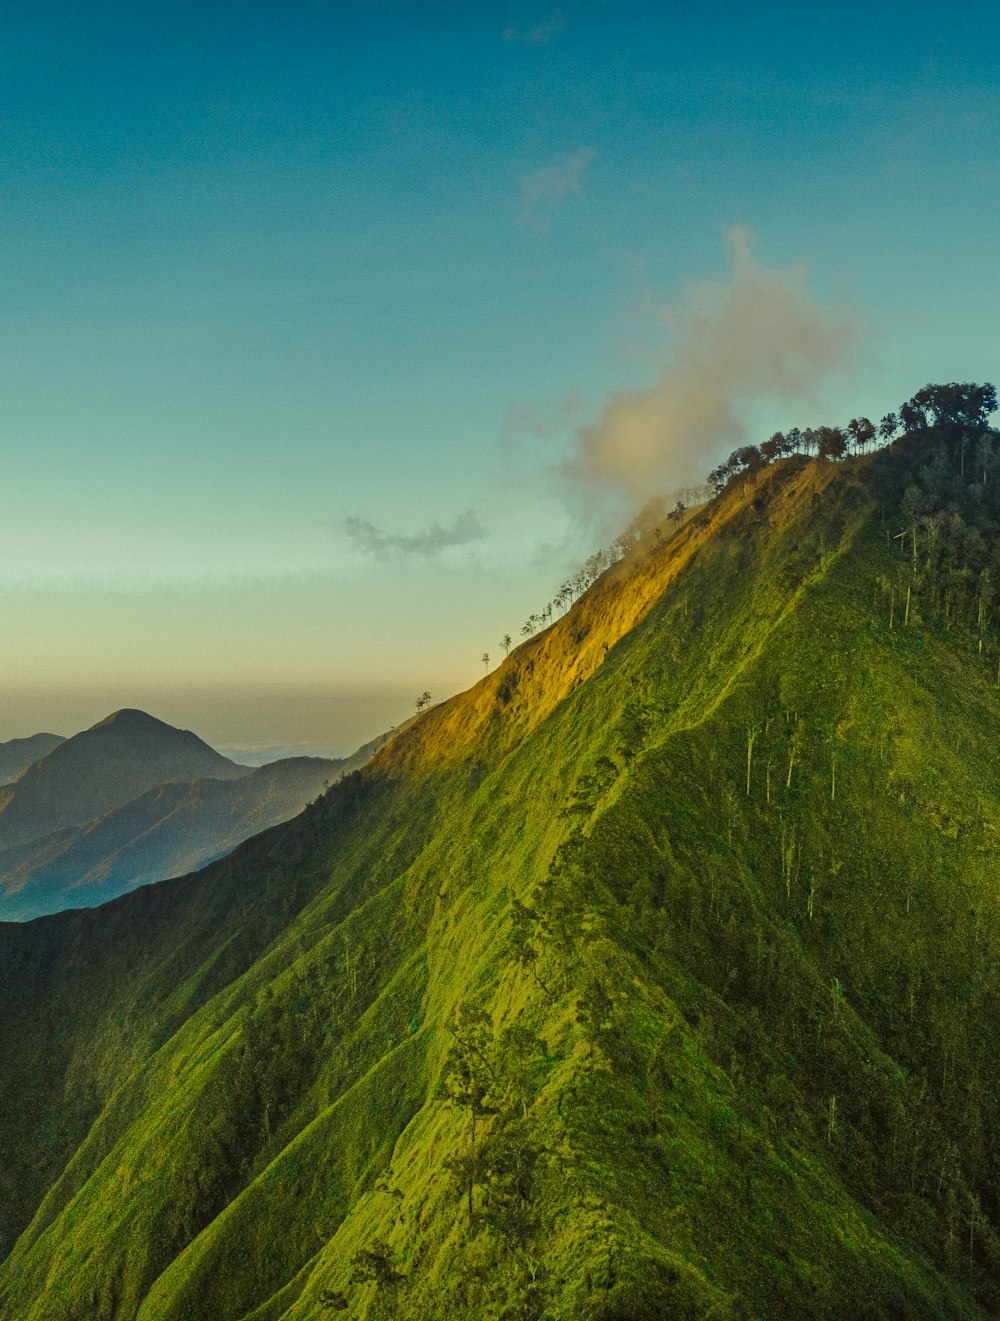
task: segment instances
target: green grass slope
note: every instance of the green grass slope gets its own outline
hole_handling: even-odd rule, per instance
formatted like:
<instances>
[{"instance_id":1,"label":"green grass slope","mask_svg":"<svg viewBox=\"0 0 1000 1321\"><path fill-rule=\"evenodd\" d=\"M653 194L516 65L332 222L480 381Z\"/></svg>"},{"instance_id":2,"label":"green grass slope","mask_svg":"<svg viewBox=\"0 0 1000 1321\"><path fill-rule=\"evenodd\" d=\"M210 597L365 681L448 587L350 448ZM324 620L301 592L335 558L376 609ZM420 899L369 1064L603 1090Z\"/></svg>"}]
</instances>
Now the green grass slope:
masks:
<instances>
[{"instance_id":1,"label":"green grass slope","mask_svg":"<svg viewBox=\"0 0 1000 1321\"><path fill-rule=\"evenodd\" d=\"M0 929L0 1045L10 1065L0 1083L0 1167L4 1174L0 1314L13 1320L290 1321L327 1315L414 1318L979 1317L997 1314L998 941L997 866L1000 835L1000 702L992 628L944 613L896 536L902 460L885 455L838 465L792 459L725 493L668 539L647 538L564 616L466 694L431 711L303 814L199 874L87 911ZM911 589L905 624L895 588Z\"/></svg>"}]
</instances>

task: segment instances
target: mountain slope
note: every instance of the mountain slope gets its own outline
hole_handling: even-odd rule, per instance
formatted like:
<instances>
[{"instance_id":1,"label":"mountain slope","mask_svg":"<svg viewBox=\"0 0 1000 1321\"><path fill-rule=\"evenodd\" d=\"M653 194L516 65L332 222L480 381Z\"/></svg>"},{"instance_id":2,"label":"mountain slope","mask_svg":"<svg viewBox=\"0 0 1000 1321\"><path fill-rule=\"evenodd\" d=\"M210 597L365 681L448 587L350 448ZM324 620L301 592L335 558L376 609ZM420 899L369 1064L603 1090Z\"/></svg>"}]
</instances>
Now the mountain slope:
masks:
<instances>
[{"instance_id":1,"label":"mountain slope","mask_svg":"<svg viewBox=\"0 0 1000 1321\"><path fill-rule=\"evenodd\" d=\"M29 737L14 739L0 745L0 785L5 785L13 781L34 762L44 756L65 740L62 736L46 733L40 733Z\"/></svg>"},{"instance_id":2,"label":"mountain slope","mask_svg":"<svg viewBox=\"0 0 1000 1321\"><path fill-rule=\"evenodd\" d=\"M256 838L202 873L87 911L0 929L0 1045L9 1064L1 1100L7 1260L0 1270L5 1317L196 1318L289 1321L339 1310L354 1315L580 1318L990 1316L998 1309L998 1015L1000 732L995 617L937 610L941 575L922 576L898 539L901 493L926 456L895 452L839 465L790 459L729 490L661 546L651 537L559 620L468 693L433 710L294 821Z\"/></svg>"},{"instance_id":3,"label":"mountain slope","mask_svg":"<svg viewBox=\"0 0 1000 1321\"><path fill-rule=\"evenodd\" d=\"M203 778L227 779L249 774L250 768L239 766L212 749L189 731L178 730L138 710L122 710L56 746L52 751L28 767L16 782L0 790L0 845L19 844L67 827L81 825L124 804L157 785Z\"/></svg>"}]
</instances>

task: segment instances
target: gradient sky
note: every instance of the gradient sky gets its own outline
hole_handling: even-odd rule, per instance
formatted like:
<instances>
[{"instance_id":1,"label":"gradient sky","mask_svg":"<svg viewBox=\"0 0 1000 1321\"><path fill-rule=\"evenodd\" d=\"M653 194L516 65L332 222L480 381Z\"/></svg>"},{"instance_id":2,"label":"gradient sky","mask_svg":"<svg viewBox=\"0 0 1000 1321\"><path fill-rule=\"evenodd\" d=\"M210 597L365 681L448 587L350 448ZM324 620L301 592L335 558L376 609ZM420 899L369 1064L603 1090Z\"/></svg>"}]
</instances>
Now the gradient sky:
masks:
<instances>
[{"instance_id":1,"label":"gradient sky","mask_svg":"<svg viewBox=\"0 0 1000 1321\"><path fill-rule=\"evenodd\" d=\"M407 715L424 687L443 697L481 674L480 655L549 599L564 575L616 527L640 492L567 475L620 391L646 391L683 352L693 309L724 301L743 253L830 327L851 325L850 344L793 397L745 392L732 407L752 440L776 426L879 416L929 380L1000 378L997 295L1000 266L1000 21L993 6L632 4L355 6L313 3L29 5L12 0L0 14L0 343L4 388L0 498L0 740L48 727L68 734L122 705L139 705L227 746L283 745L340 751ZM675 479L706 471L731 445L704 436Z\"/></svg>"}]
</instances>

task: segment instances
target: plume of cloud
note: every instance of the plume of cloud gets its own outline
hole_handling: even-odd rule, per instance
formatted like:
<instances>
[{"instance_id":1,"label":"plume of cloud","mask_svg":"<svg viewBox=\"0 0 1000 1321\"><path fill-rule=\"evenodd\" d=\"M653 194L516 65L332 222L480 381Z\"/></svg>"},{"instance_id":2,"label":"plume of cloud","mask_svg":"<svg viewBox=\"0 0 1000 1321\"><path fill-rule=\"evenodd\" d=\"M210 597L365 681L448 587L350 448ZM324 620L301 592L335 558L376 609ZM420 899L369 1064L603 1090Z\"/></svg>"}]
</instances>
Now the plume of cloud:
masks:
<instances>
[{"instance_id":1,"label":"plume of cloud","mask_svg":"<svg viewBox=\"0 0 1000 1321\"><path fill-rule=\"evenodd\" d=\"M523 32L511 27L504 29L503 36L505 43L521 43L534 46L548 44L553 38L564 30L565 22L562 13L556 10L549 20L538 24Z\"/></svg>"},{"instance_id":2,"label":"plume of cloud","mask_svg":"<svg viewBox=\"0 0 1000 1321\"><path fill-rule=\"evenodd\" d=\"M348 517L344 525L348 536L366 552L381 557L393 554L414 554L430 557L452 547L465 546L488 536L475 512L469 511L457 517L450 529L435 523L425 530L411 535L386 533L369 521L356 516Z\"/></svg>"},{"instance_id":3,"label":"plume of cloud","mask_svg":"<svg viewBox=\"0 0 1000 1321\"><path fill-rule=\"evenodd\" d=\"M582 177L595 153L593 147L583 146L551 165L534 170L521 178L522 206L519 216L520 223L538 233L544 233L550 228L554 214L561 201L569 194L580 195Z\"/></svg>"},{"instance_id":4,"label":"plume of cloud","mask_svg":"<svg viewBox=\"0 0 1000 1321\"><path fill-rule=\"evenodd\" d=\"M623 493L636 502L666 487L702 478L713 457L746 441L746 415L757 401L795 402L813 400L826 377L847 361L861 337L855 317L826 308L808 287L806 268L772 269L759 262L750 251L750 232L739 226L728 235L732 264L730 279L688 284L682 305L663 309L658 315L671 334L667 356L654 386L611 393L597 421L578 430L576 454L563 468L571 477Z\"/></svg>"}]
</instances>

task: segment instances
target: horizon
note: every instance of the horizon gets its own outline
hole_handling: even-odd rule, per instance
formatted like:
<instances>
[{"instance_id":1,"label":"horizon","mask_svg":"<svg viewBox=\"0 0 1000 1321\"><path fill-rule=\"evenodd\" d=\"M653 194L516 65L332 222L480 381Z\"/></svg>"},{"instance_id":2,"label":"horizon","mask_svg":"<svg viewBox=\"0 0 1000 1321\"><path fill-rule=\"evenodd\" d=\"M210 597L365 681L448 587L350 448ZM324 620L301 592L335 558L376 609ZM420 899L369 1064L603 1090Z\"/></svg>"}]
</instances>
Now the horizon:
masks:
<instances>
[{"instance_id":1,"label":"horizon","mask_svg":"<svg viewBox=\"0 0 1000 1321\"><path fill-rule=\"evenodd\" d=\"M116 701L111 688L46 689L30 692L4 690L0 698L0 744L44 732L69 738L94 726L118 710L135 708L177 728L187 729L230 759L252 766L286 757L309 756L341 759L351 755L369 741L405 722L414 714L417 693L402 685L300 688L260 685L254 690L218 687L130 688L130 700ZM438 684L433 700L445 700L456 692Z\"/></svg>"}]
</instances>

